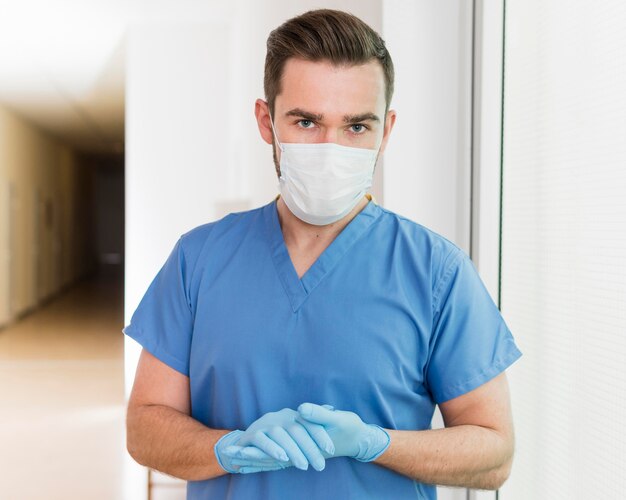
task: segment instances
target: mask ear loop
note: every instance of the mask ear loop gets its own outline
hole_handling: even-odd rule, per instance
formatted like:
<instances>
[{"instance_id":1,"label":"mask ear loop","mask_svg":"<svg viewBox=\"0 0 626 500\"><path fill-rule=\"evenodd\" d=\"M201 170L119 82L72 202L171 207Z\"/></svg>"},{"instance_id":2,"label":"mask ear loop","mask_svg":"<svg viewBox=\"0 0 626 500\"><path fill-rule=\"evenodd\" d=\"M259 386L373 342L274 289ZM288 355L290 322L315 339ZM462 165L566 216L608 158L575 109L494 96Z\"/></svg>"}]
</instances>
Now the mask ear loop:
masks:
<instances>
[{"instance_id":1,"label":"mask ear loop","mask_svg":"<svg viewBox=\"0 0 626 500\"><path fill-rule=\"evenodd\" d=\"M282 153L283 151L284 153L284 149L282 145L277 136L272 118L271 114L269 114L269 117L273 134L279 147Z\"/></svg>"}]
</instances>

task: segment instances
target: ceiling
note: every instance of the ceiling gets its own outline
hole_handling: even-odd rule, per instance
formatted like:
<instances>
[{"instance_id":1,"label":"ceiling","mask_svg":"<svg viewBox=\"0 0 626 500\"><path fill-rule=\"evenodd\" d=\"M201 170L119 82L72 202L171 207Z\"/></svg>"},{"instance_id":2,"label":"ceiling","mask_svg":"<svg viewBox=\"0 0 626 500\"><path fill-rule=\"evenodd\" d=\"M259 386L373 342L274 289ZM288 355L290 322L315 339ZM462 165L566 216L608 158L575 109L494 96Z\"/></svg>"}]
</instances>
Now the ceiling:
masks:
<instances>
[{"instance_id":1,"label":"ceiling","mask_svg":"<svg viewBox=\"0 0 626 500\"><path fill-rule=\"evenodd\" d=\"M62 141L81 151L99 153L121 153L124 148L124 100L126 31L129 15L126 1L114 0L0 0L0 103Z\"/></svg>"}]
</instances>

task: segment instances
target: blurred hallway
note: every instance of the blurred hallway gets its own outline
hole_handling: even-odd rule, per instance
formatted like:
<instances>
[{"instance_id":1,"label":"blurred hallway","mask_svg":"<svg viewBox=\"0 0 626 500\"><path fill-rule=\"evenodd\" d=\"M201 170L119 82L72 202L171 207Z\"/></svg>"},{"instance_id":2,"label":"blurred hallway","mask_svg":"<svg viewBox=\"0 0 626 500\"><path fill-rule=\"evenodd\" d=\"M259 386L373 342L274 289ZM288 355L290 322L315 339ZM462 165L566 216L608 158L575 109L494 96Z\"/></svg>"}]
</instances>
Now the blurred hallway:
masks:
<instances>
[{"instance_id":1,"label":"blurred hallway","mask_svg":"<svg viewBox=\"0 0 626 500\"><path fill-rule=\"evenodd\" d=\"M88 498L93 500L121 498L125 447L124 425L125 411L124 393L123 292L123 266L106 266L117 270L97 275L91 279L81 281L46 304L40 309L0 331L0 450L0 496L1 500L61 499Z\"/></svg>"}]
</instances>

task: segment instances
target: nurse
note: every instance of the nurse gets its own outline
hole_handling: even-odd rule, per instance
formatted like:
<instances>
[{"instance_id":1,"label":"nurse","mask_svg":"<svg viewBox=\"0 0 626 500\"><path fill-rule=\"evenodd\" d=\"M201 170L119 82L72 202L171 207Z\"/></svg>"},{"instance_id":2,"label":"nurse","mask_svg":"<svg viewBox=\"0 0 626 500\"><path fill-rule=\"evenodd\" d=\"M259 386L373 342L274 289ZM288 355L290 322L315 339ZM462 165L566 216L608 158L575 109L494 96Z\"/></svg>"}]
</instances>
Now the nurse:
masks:
<instances>
[{"instance_id":1,"label":"nurse","mask_svg":"<svg viewBox=\"0 0 626 500\"><path fill-rule=\"evenodd\" d=\"M505 369L521 356L510 332L467 255L443 237L378 205L369 194L376 162L385 149L397 115L390 107L394 77L392 61L382 39L360 19L340 11L316 10L289 20L269 34L264 81L266 100L256 100L255 114L262 139L272 145L280 195L267 205L200 226L181 236L123 331L143 346L128 407L127 447L136 462L188 481L187 498L375 499L436 498L435 484L496 490L509 476L515 444ZM429 429L436 404L442 412L446 429Z\"/></svg>"}]
</instances>

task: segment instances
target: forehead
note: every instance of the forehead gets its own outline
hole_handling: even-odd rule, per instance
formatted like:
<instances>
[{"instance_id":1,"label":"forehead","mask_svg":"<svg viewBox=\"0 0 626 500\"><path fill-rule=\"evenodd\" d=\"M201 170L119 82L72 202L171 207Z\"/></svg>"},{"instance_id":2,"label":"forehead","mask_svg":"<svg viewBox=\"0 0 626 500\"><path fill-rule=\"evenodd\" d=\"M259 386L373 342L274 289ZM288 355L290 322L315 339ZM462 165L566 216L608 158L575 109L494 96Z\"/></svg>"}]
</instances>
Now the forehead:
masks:
<instances>
[{"instance_id":1,"label":"forehead","mask_svg":"<svg viewBox=\"0 0 626 500\"><path fill-rule=\"evenodd\" d=\"M298 107L325 115L370 112L381 112L385 107L384 76L381 64L376 59L362 65L335 65L327 61L308 61L290 57L285 64L281 80L281 91L276 100L277 114L291 108Z\"/></svg>"}]
</instances>

